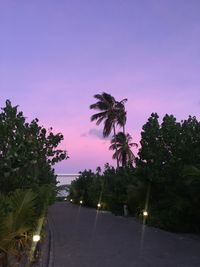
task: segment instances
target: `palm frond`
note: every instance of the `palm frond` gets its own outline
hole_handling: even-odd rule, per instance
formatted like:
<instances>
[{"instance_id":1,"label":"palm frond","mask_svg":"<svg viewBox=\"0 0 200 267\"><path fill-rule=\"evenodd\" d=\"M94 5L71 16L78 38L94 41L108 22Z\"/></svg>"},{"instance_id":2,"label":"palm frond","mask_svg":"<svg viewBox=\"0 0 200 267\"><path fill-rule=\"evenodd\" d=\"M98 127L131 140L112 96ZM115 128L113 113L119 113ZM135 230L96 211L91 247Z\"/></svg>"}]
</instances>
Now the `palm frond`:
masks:
<instances>
[{"instance_id":1,"label":"palm frond","mask_svg":"<svg viewBox=\"0 0 200 267\"><path fill-rule=\"evenodd\" d=\"M101 110L106 110L110 107L107 105L106 104L106 103L100 101L96 103L90 105L90 109Z\"/></svg>"},{"instance_id":2,"label":"palm frond","mask_svg":"<svg viewBox=\"0 0 200 267\"><path fill-rule=\"evenodd\" d=\"M137 149L138 145L137 143L129 143L129 146L134 147L136 147Z\"/></svg>"},{"instance_id":3,"label":"palm frond","mask_svg":"<svg viewBox=\"0 0 200 267\"><path fill-rule=\"evenodd\" d=\"M110 105L114 105L116 102L115 98L111 95L105 92L102 93L102 98L104 102Z\"/></svg>"},{"instance_id":4,"label":"palm frond","mask_svg":"<svg viewBox=\"0 0 200 267\"><path fill-rule=\"evenodd\" d=\"M93 121L101 119L101 121L105 119L107 115L107 112L104 111L104 112L97 113L92 115L91 117L91 121Z\"/></svg>"},{"instance_id":5,"label":"palm frond","mask_svg":"<svg viewBox=\"0 0 200 267\"><path fill-rule=\"evenodd\" d=\"M104 123L103 136L105 137L109 136L112 130L113 126L113 121L112 121L108 118L107 118Z\"/></svg>"},{"instance_id":6,"label":"palm frond","mask_svg":"<svg viewBox=\"0 0 200 267\"><path fill-rule=\"evenodd\" d=\"M119 100L119 103L124 105L128 100L126 97L124 100L123 98L120 102Z\"/></svg>"},{"instance_id":7,"label":"palm frond","mask_svg":"<svg viewBox=\"0 0 200 267\"><path fill-rule=\"evenodd\" d=\"M13 209L13 213L12 211L9 216L7 221L8 225L12 225L12 230L16 230L21 227L22 227L22 225L26 228L27 225L30 225L30 221L31 222L34 215L34 201L36 198L36 194L31 190L23 190L17 189L11 196L11 201ZM12 221L13 220L16 222L12 223Z\"/></svg>"},{"instance_id":8,"label":"palm frond","mask_svg":"<svg viewBox=\"0 0 200 267\"><path fill-rule=\"evenodd\" d=\"M131 149L131 147L136 146L137 148L137 144L135 143L131 143L132 138L130 134L125 134L122 132L118 132L115 137L114 135L111 141L111 146L110 144L109 150L114 150L115 152L113 156L114 158L118 157L118 159L122 164L123 166L129 162L133 162L135 159L135 157Z\"/></svg>"},{"instance_id":9,"label":"palm frond","mask_svg":"<svg viewBox=\"0 0 200 267\"><path fill-rule=\"evenodd\" d=\"M34 202L36 194L29 190L17 190L9 196L9 198L11 209L0 221L0 249L7 252L12 253L17 250L20 242L22 243L25 237L29 231L33 230L35 226L36 220L34 212Z\"/></svg>"}]
</instances>

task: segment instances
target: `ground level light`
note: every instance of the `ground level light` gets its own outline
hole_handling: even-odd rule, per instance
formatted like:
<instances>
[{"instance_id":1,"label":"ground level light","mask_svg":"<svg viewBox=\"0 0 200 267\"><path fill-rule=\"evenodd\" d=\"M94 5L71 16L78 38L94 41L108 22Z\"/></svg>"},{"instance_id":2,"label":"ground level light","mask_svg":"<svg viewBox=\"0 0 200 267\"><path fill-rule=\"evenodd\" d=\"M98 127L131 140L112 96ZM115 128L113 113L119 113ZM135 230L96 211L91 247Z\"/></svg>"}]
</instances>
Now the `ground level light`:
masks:
<instances>
[{"instance_id":1,"label":"ground level light","mask_svg":"<svg viewBox=\"0 0 200 267\"><path fill-rule=\"evenodd\" d=\"M33 236L33 242L37 242L40 241L40 235L36 234L34 235Z\"/></svg>"},{"instance_id":2,"label":"ground level light","mask_svg":"<svg viewBox=\"0 0 200 267\"><path fill-rule=\"evenodd\" d=\"M143 216L147 217L148 216L148 212L146 211L147 210L143 211Z\"/></svg>"}]
</instances>

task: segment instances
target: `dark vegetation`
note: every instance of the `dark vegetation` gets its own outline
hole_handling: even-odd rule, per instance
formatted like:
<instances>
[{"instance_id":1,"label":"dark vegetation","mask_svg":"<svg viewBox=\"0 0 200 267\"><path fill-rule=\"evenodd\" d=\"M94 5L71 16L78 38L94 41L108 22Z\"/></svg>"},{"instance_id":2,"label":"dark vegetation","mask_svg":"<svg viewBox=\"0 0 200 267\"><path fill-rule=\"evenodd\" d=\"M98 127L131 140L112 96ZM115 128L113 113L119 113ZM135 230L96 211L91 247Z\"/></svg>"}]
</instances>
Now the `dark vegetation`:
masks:
<instances>
[{"instance_id":1,"label":"dark vegetation","mask_svg":"<svg viewBox=\"0 0 200 267\"><path fill-rule=\"evenodd\" d=\"M95 172L88 170L83 171L78 179L71 183L69 199L76 203L83 201L83 205L96 208L99 203L101 208L109 210L116 214L123 214L125 204L131 216L142 217L144 209L148 214L147 223L167 230L179 232L200 232L200 122L193 116L178 123L173 115L165 115L161 121L156 113L152 113L142 130L138 156L134 155L132 148L139 146L132 141L132 137L126 130L127 112L125 108L126 99L117 102L114 97L106 93L94 95L97 102L89 107L99 112L91 116L91 121L96 121L96 125L103 124L103 137L113 134L109 148L113 153L113 158L117 163L117 169L107 164L102 171L99 166ZM63 139L63 134L53 134L52 129L48 130L39 125L38 118L28 123L22 112L18 112L18 106L12 106L11 102L7 100L5 105L0 114L0 265L6 267L20 262L25 257L32 261L34 246L31 250L32 238L35 233L41 235L47 211L49 205L55 201L57 191L56 178L53 167L56 163L68 158L66 151L56 149Z\"/></svg>"},{"instance_id":2,"label":"dark vegetation","mask_svg":"<svg viewBox=\"0 0 200 267\"><path fill-rule=\"evenodd\" d=\"M31 247L33 234L38 234L42 235L42 231L48 206L55 200L56 194L56 177L54 173L53 165L58 162L67 158L66 151L58 150L57 147L63 139L62 133L54 134L51 129L47 130L38 124L38 118L28 123L25 118L22 112L19 112L17 106L12 106L10 101L7 100L5 106L0 114L0 264L4 267L10 266L20 262L25 255L31 260L33 256L30 247Z\"/></svg>"},{"instance_id":3,"label":"dark vegetation","mask_svg":"<svg viewBox=\"0 0 200 267\"><path fill-rule=\"evenodd\" d=\"M147 221L149 225L153 225L167 230L179 232L200 232L200 122L193 116L178 123L173 115L165 115L160 123L157 113L152 113L146 124L143 127L141 134L140 148L136 158L131 151L131 147L137 145L129 141L131 136L125 132L126 113L124 105L125 101L118 102L110 95L103 93L94 97L99 101L89 107L101 111L92 116L91 120L97 120L97 125L104 122L104 136L109 135L113 129L113 137L111 143L111 147L114 152L113 158L117 160L117 169L107 164L102 172L99 167L95 173L90 170L81 171L81 176L71 183L69 198L78 204L81 199L84 205L92 207L97 207L97 203L101 203L101 207L110 210L116 214L123 214L123 206L127 204L130 215L140 217L143 211L147 210L149 214ZM116 133L116 126L123 127L123 132Z\"/></svg>"}]
</instances>

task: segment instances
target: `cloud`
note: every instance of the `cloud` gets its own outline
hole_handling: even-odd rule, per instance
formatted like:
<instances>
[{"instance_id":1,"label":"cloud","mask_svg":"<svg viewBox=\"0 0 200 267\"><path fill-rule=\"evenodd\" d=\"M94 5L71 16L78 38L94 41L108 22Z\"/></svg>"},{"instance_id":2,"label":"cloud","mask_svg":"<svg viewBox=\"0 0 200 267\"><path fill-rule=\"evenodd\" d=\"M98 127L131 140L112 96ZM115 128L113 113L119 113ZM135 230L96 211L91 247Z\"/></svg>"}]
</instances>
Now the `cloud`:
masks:
<instances>
[{"instance_id":1,"label":"cloud","mask_svg":"<svg viewBox=\"0 0 200 267\"><path fill-rule=\"evenodd\" d=\"M100 139L104 139L103 135L102 130L93 128L91 128L88 133L89 137L90 136L96 137Z\"/></svg>"},{"instance_id":2,"label":"cloud","mask_svg":"<svg viewBox=\"0 0 200 267\"><path fill-rule=\"evenodd\" d=\"M103 130L101 129L92 128L86 133L81 134L81 137L92 137L97 138L103 140L111 140L111 136L105 137L107 138L103 137Z\"/></svg>"}]
</instances>

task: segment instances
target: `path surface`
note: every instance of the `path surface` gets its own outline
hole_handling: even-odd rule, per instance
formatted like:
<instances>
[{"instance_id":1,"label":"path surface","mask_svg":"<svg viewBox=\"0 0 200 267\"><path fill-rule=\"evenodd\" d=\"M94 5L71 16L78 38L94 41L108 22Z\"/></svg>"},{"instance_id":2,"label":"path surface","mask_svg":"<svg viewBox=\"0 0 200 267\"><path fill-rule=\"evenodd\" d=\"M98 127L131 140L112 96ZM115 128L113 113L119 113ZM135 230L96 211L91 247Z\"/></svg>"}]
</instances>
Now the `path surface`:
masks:
<instances>
[{"instance_id":1,"label":"path surface","mask_svg":"<svg viewBox=\"0 0 200 267\"><path fill-rule=\"evenodd\" d=\"M145 227L142 239L142 226L132 218L117 217L109 213L96 212L96 210L77 206L66 202L60 202L53 205L49 211L49 221L52 233L52 240L51 267L195 267L200 267L200 239L190 238L183 235L179 235L170 233L150 227Z\"/></svg>"}]
</instances>

